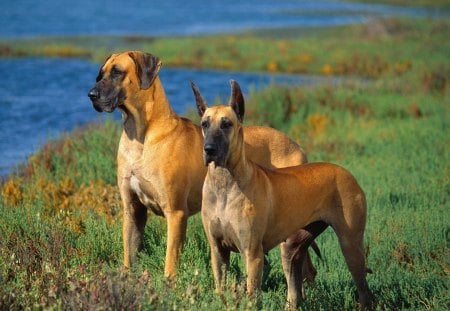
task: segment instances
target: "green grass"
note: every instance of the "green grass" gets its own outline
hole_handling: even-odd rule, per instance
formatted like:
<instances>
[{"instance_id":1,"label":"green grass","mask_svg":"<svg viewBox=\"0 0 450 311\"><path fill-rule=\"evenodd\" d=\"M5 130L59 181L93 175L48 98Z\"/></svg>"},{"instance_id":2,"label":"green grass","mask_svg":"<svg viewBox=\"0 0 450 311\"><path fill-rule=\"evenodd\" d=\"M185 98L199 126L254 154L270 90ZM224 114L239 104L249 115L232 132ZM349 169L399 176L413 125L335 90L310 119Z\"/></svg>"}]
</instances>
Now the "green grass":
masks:
<instances>
[{"instance_id":1,"label":"green grass","mask_svg":"<svg viewBox=\"0 0 450 311\"><path fill-rule=\"evenodd\" d=\"M188 37L159 37L155 38L139 37L60 37L0 40L0 56L64 56L85 57L100 63L112 52L134 49L144 50L163 57L163 65L173 66L238 70L320 74L353 75L375 78L388 74L401 75L407 74L413 69L425 70L430 67L439 67L447 61L450 44L447 39L449 34L449 20L407 19L396 19L377 19L366 25L354 25L331 28L251 31L242 34Z\"/></svg>"},{"instance_id":2,"label":"green grass","mask_svg":"<svg viewBox=\"0 0 450 311\"><path fill-rule=\"evenodd\" d=\"M449 67L449 44L443 38L448 32L448 22L420 22L403 20L397 22L400 28L395 31L368 39L364 36L365 26L325 30L316 37L286 38L281 41L251 36L227 36L216 38L159 39L148 44L148 49L170 64L179 54L177 49L194 46L207 54L228 49L226 37L237 45L241 61L252 58L246 54L254 43L256 50L268 48L267 57L278 57L279 41L296 48L285 53L302 55L304 48L321 61L310 65L310 72L320 71L325 59L333 69L340 62L358 55L359 59L382 59L389 67L368 81L351 81L338 85L297 86L291 87L272 85L261 91L251 91L247 99L245 124L267 124L283 130L306 148L310 161L329 161L343 165L357 177L368 198L368 221L365 239L369 266L374 272L368 275L368 282L376 297L378 310L447 310L449 306L450 178L450 103L448 95ZM269 253L271 265L257 301L250 300L245 296L243 266L238 255L233 255L226 293L221 298L214 293L208 246L202 229L200 215L190 218L186 245L176 281L170 285L163 277L166 231L165 220L152 215L146 228L144 249L139 255L139 264L130 271L122 269L121 220L120 198L115 183L115 158L121 125L108 120L105 124L87 126L51 142L1 184L0 213L0 309L46 308L65 309L144 309L153 310L182 309L204 310L217 309L275 310L284 307L286 289L278 249ZM333 232L329 229L317 239L324 260L312 257L319 273L316 281L306 287L308 300L301 307L305 310L343 310L356 309L355 289ZM186 64L194 64L198 56L186 48ZM242 67L254 70L266 70L256 62ZM226 62L229 51L223 51L216 57ZM406 61L412 64L396 69L395 65ZM366 77L368 70L364 69L359 73ZM364 68L376 68L369 65L359 65Z\"/></svg>"}]
</instances>

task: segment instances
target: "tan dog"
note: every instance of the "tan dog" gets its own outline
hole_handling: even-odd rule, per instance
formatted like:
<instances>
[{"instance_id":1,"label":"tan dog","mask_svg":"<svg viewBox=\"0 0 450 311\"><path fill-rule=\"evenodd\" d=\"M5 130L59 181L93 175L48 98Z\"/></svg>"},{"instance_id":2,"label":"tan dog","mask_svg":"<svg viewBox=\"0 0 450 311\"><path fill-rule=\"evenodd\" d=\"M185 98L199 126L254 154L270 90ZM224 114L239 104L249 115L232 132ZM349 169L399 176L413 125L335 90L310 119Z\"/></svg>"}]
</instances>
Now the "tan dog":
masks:
<instances>
[{"instance_id":1,"label":"tan dog","mask_svg":"<svg viewBox=\"0 0 450 311\"><path fill-rule=\"evenodd\" d=\"M337 235L346 261L357 287L361 306L370 306L372 296L365 278L366 270L363 240L366 218L366 198L354 177L344 168L328 163L314 163L279 169L266 169L254 163L248 156L244 142L242 123L244 114L244 102L237 83L231 80L234 95L231 99L229 106L217 106L208 108L204 102L196 102L203 114L201 123L204 137L204 161L208 169L203 189L202 220L211 249L211 258L216 287L220 292L223 279L222 266L228 264L230 251L240 251L245 264L247 273L247 291L251 294L261 286L264 254L285 240L300 228L305 228L309 235L309 243L329 225L333 228ZM288 302L295 307L299 302L302 277L297 277L301 271L294 272L285 269L288 286Z\"/></svg>"},{"instance_id":2,"label":"tan dog","mask_svg":"<svg viewBox=\"0 0 450 311\"><path fill-rule=\"evenodd\" d=\"M134 51L110 55L102 66L94 86L88 94L96 110L110 112L118 108L123 112L123 131L120 141L117 158L118 164L118 183L123 204L123 231L124 265L130 267L136 258L137 252L142 243L148 208L158 215L163 216L167 219L167 246L165 264L165 275L171 277L175 274L186 232L187 218L201 209L202 186L207 171L202 160L203 139L200 128L189 120L177 116L170 107L158 75L161 63L158 58L150 54ZM265 127L247 127L245 131L245 139L248 157L265 167L281 167L300 164L306 162L305 154L297 144L278 131ZM283 253L295 252L299 245L291 245L284 248ZM315 275L314 266L305 264L304 269ZM302 233L291 238L302 245Z\"/></svg>"}]
</instances>

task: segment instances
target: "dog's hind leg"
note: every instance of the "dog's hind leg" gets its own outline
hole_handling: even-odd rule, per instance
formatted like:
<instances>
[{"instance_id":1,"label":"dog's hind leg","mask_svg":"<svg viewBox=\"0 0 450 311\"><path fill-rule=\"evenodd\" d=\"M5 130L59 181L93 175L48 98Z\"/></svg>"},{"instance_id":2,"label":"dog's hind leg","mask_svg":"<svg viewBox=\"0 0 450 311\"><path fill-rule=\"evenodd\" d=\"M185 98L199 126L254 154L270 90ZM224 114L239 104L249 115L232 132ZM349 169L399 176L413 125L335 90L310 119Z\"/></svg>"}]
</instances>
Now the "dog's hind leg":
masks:
<instances>
[{"instance_id":1,"label":"dog's hind leg","mask_svg":"<svg viewBox=\"0 0 450 311\"><path fill-rule=\"evenodd\" d=\"M364 244L364 233L366 221L366 203L364 194L362 193L349 196L341 196L341 201L339 205L342 206L343 213L331 220L331 224L338 237L341 249L345 259L348 268L351 273L357 289L360 303L362 308L371 308L373 297L366 280L366 275L367 271L365 259Z\"/></svg>"},{"instance_id":2,"label":"dog's hind leg","mask_svg":"<svg viewBox=\"0 0 450 311\"><path fill-rule=\"evenodd\" d=\"M311 271L312 266L310 257L308 252L308 248L317 236L321 234L328 226L325 222L318 221L307 226L291 236L283 243L280 246L282 262L284 272L287 282L288 291L287 300L289 306L296 308L304 297L303 286L303 279L307 276L306 273L313 273L315 276L315 270Z\"/></svg>"},{"instance_id":3,"label":"dog's hind leg","mask_svg":"<svg viewBox=\"0 0 450 311\"><path fill-rule=\"evenodd\" d=\"M373 297L366 280L366 275L367 271L365 261L365 256L363 242L363 231L357 234L353 233L351 234L346 232L344 233L338 229L334 229L338 234L339 241L346 263L356 285L360 303L363 308L370 307L373 299Z\"/></svg>"}]
</instances>

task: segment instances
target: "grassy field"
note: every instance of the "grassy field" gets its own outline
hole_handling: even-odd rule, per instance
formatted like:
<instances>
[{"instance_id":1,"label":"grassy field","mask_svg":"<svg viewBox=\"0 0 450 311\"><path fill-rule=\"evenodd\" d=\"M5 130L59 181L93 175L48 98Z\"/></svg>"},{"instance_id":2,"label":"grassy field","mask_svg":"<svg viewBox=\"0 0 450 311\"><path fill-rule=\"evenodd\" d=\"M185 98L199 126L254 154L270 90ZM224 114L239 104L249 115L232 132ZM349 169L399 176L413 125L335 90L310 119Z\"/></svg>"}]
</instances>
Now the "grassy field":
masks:
<instances>
[{"instance_id":1,"label":"grassy field","mask_svg":"<svg viewBox=\"0 0 450 311\"><path fill-rule=\"evenodd\" d=\"M351 26L296 35L290 32L281 39L255 34L173 39L163 38L132 43L159 56L169 65L353 75L367 79L340 84L291 87L272 85L259 92L252 91L247 98L246 124L266 124L283 130L305 147L311 161L329 161L343 165L355 174L367 196L369 212L365 241L368 265L374 272L368 276L368 282L376 297L378 310L449 310L450 238L450 125L448 88L450 73L449 21L399 20L377 21L375 26ZM130 272L121 267L121 211L119 195L115 183L115 156L121 125L111 122L86 126L49 143L1 184L0 214L0 309L49 308L70 310L91 309L208 310L212 309L275 310L283 308L286 291L278 249L269 254L271 265L257 301L248 300L244 291L244 274L239 256L233 256L227 290L222 297L214 294L208 247L198 214L189 220L187 241L176 281L170 285L163 277L166 232L164 219L152 216L146 229L144 251L140 253L139 264ZM317 239L324 259L312 258L319 272L315 283L307 285L307 300L301 307L305 310L356 310L355 289L333 233L330 229ZM95 58L101 59L108 48L104 48ZM86 46L87 56L94 57Z\"/></svg>"}]
</instances>

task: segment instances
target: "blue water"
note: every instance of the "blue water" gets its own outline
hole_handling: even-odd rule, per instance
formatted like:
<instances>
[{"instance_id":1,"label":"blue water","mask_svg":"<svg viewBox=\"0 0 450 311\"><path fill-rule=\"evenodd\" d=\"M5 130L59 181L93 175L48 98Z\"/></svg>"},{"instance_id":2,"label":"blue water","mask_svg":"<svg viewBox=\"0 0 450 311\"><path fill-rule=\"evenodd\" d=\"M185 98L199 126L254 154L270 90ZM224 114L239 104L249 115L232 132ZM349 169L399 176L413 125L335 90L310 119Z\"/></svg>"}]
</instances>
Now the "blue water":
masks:
<instances>
[{"instance_id":1,"label":"blue water","mask_svg":"<svg viewBox=\"0 0 450 311\"><path fill-rule=\"evenodd\" d=\"M134 0L123 1L111 0L79 0L75 1L61 0L19 0L11 1L1 0L0 5L0 37L21 37L47 35L117 34L168 35L187 35L208 33L238 31L248 29L274 27L299 26L329 26L363 22L374 16L384 16L401 15L420 16L435 15L437 12L417 8L318 0L247 0L243 1L203 0L172 0L156 1Z\"/></svg>"},{"instance_id":2,"label":"blue water","mask_svg":"<svg viewBox=\"0 0 450 311\"><path fill-rule=\"evenodd\" d=\"M26 160L27 156L44 144L47 140L88 122L103 120L111 115L95 112L87 96L89 89L93 86L100 65L81 60L66 59L27 58L25 59L0 59L0 76L2 80L0 87L0 176L7 174L11 167ZM170 102L177 113L181 114L191 107L195 107L195 101L189 84L189 80L194 80L201 90L202 94L209 103L213 103L219 98L226 102L230 93L229 80L234 79L240 83L244 93L248 94L251 87L256 89L273 82L286 84L303 83L314 83L325 78L295 75L277 75L206 70L175 69L163 67L160 72L160 77ZM112 115L116 120L121 118L120 112L116 111Z\"/></svg>"},{"instance_id":3,"label":"blue water","mask_svg":"<svg viewBox=\"0 0 450 311\"><path fill-rule=\"evenodd\" d=\"M21 0L11 1L1 0L0 5L0 38L30 37L55 35L62 36L103 34L154 35L186 35L241 31L248 29L301 26L329 26L364 22L373 17L398 15L421 16L436 16L435 12L422 9L369 4L347 3L338 1L282 0L248 0L244 1L202 0L172 0L158 1L130 0L126 1L84 0L71 1L63 0L49 0L43 1ZM81 60L63 59L28 58L24 59L0 59L0 176L6 175L14 166L23 161L49 139L91 121L101 120L107 116L95 112L86 95L93 83L100 65ZM316 81L314 77L290 76L277 76L246 73L163 68L160 75L170 101L178 113L184 112L186 108L193 105L193 97L188 83L191 79L197 82L205 97L211 102L218 96L227 99L229 91L228 80L232 78L239 81L245 93L252 86L259 88L273 81L291 83L308 83ZM121 114L117 112L112 116L118 120Z\"/></svg>"}]
</instances>

